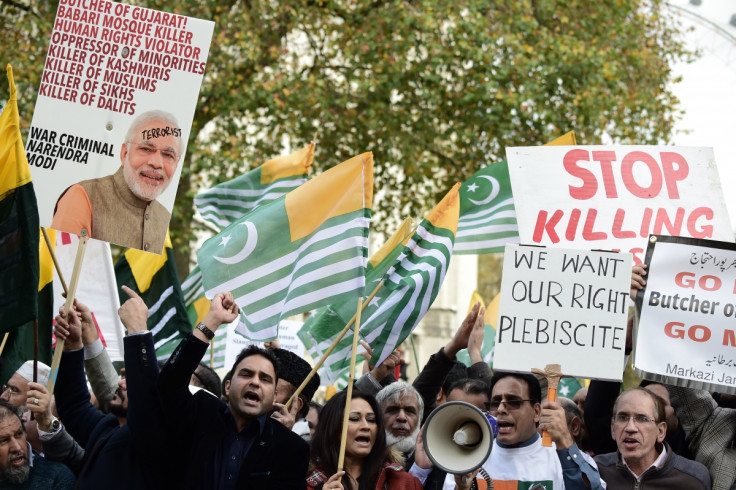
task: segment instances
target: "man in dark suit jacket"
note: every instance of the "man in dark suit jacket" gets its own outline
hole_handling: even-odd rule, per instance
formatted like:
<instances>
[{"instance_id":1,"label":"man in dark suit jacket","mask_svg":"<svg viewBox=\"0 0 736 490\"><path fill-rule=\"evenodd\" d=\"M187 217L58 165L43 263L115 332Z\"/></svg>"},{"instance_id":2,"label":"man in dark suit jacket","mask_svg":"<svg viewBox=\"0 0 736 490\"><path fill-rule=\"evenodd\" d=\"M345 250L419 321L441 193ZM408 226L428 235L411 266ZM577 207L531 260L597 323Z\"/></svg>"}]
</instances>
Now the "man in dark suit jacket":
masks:
<instances>
[{"instance_id":1,"label":"man in dark suit jacket","mask_svg":"<svg viewBox=\"0 0 736 490\"><path fill-rule=\"evenodd\" d=\"M220 324L232 321L237 314L237 308L230 293L220 293L213 298L210 313L176 349L162 370L159 380L159 388L164 409L172 423L167 430L184 434L188 438L182 446L171 449L180 462L184 488L199 489L305 489L309 448L303 439L270 417L278 380L279 368L278 359L269 351L252 346L242 351L234 363L228 397L229 405L201 390L192 396L188 386L190 377L205 353L214 332Z\"/></svg>"},{"instance_id":2,"label":"man in dark suit jacket","mask_svg":"<svg viewBox=\"0 0 736 490\"><path fill-rule=\"evenodd\" d=\"M55 392L58 412L67 430L86 450L78 478L78 489L90 489L171 488L173 462L168 458L166 449L172 444L172 437L161 434L163 415L158 398L157 383L158 369L152 335L147 329L148 310L144 302L135 292L123 286L130 297L119 310L119 316L129 332L124 339L126 376L119 383L119 388L110 404L111 413L105 414L91 404L84 373L84 354L81 336L82 325L76 310L71 311L68 319L57 315L57 335L65 339Z\"/></svg>"}]
</instances>

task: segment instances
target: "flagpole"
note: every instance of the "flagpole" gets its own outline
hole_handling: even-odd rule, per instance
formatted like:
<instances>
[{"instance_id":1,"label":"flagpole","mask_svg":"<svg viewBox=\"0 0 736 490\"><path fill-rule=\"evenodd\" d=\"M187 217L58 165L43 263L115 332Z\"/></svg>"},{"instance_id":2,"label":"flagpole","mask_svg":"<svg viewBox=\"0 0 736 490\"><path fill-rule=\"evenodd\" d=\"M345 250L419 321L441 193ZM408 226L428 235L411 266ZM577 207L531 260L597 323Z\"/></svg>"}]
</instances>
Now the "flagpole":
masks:
<instances>
[{"instance_id":1,"label":"flagpole","mask_svg":"<svg viewBox=\"0 0 736 490\"><path fill-rule=\"evenodd\" d=\"M34 347L33 370L33 381L35 384L38 380L37 375L39 340L38 323L38 318L34 318Z\"/></svg>"},{"instance_id":2,"label":"flagpole","mask_svg":"<svg viewBox=\"0 0 736 490\"><path fill-rule=\"evenodd\" d=\"M322 366L326 360L356 320L356 317L359 317L359 313L367 307L383 285L385 281L382 279L373 291L365 300L362 305L360 310L355 314L343 329L337 336L331 345L312 369L309 374L286 403L286 408L289 409L294 399L297 398L316 373Z\"/></svg>"},{"instance_id":3,"label":"flagpole","mask_svg":"<svg viewBox=\"0 0 736 490\"><path fill-rule=\"evenodd\" d=\"M51 244L50 239L46 230L44 227L40 227L43 235L49 252L61 283L65 293L68 293L68 289L67 285L65 281L55 254L54 249Z\"/></svg>"},{"instance_id":4,"label":"flagpole","mask_svg":"<svg viewBox=\"0 0 736 490\"><path fill-rule=\"evenodd\" d=\"M3 338L2 343L1 345L0 343L0 355L1 355L3 351L8 338L10 332L6 332Z\"/></svg>"},{"instance_id":5,"label":"flagpole","mask_svg":"<svg viewBox=\"0 0 736 490\"><path fill-rule=\"evenodd\" d=\"M210 368L214 369L214 353L215 345L214 338L210 340Z\"/></svg>"},{"instance_id":6,"label":"flagpole","mask_svg":"<svg viewBox=\"0 0 736 490\"><path fill-rule=\"evenodd\" d=\"M359 337L360 319L362 311L362 298L359 298L356 313L354 332L351 355L351 361L344 413L340 449L337 467L337 473L343 470L347 436L353 388L357 352L357 348Z\"/></svg>"},{"instance_id":7,"label":"flagpole","mask_svg":"<svg viewBox=\"0 0 736 490\"><path fill-rule=\"evenodd\" d=\"M64 309L66 318L68 318L69 312L72 308L81 269L81 267L88 238L86 230L82 230L81 237L79 241L69 289L67 292L66 304ZM57 339L57 340L51 367L47 387L48 392L52 394L54 389L62 352L64 348L64 339Z\"/></svg>"}]
</instances>

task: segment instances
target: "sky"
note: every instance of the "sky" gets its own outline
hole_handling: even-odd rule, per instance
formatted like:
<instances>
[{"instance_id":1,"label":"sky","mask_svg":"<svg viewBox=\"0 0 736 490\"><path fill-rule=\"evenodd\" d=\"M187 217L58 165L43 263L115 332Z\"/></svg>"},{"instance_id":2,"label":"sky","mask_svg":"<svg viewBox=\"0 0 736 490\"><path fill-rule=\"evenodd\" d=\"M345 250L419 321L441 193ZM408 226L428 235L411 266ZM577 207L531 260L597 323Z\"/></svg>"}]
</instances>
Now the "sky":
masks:
<instances>
[{"instance_id":1,"label":"sky","mask_svg":"<svg viewBox=\"0 0 736 490\"><path fill-rule=\"evenodd\" d=\"M675 71L683 77L682 82L673 86L674 92L680 99L682 108L685 112L683 119L676 126L678 132L672 140L675 146L704 146L713 148L732 228L736 231L736 92L736 27L730 25L729 21L736 12L736 3L732 0L700 0L700 5L693 5L699 0L669 0L670 9L680 15L684 26L693 26L694 30L685 36L688 47L700 49L701 57L692 64L680 64L674 67Z\"/></svg>"}]
</instances>

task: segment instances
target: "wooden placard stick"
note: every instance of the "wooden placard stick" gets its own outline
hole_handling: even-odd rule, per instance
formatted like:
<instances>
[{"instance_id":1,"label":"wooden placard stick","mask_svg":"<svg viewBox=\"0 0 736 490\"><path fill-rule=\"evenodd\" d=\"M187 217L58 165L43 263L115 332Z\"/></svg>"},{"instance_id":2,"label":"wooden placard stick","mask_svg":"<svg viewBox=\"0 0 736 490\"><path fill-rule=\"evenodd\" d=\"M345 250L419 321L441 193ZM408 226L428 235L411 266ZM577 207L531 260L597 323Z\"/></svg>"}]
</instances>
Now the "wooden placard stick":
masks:
<instances>
[{"instance_id":1,"label":"wooden placard stick","mask_svg":"<svg viewBox=\"0 0 736 490\"><path fill-rule=\"evenodd\" d=\"M64 310L67 317L73 305L80 274L88 237L86 230L82 230L72 274L70 286L67 292L67 296ZM61 357L64 347L64 339L57 339L56 345L53 358L47 385L47 389L49 393L53 393L57 376Z\"/></svg>"},{"instance_id":2,"label":"wooden placard stick","mask_svg":"<svg viewBox=\"0 0 736 490\"><path fill-rule=\"evenodd\" d=\"M337 336L330 346L312 369L309 374L289 399L285 405L288 411L293 400L297 398L316 373L322 366L328 357L352 326L359 314L357 311L356 313ZM382 279L369 296L363 301L360 311L361 312L367 307L385 282Z\"/></svg>"},{"instance_id":3,"label":"wooden placard stick","mask_svg":"<svg viewBox=\"0 0 736 490\"><path fill-rule=\"evenodd\" d=\"M44 237L47 248L52 259L54 265L57 272L58 277L61 283L65 293L68 293L68 288L64 278L57 259L55 255L54 247L51 245L51 241L45 228L41 227L42 233Z\"/></svg>"},{"instance_id":4,"label":"wooden placard stick","mask_svg":"<svg viewBox=\"0 0 736 490\"><path fill-rule=\"evenodd\" d=\"M10 332L6 332L3 337L2 343L0 345L0 354L2 354Z\"/></svg>"},{"instance_id":5,"label":"wooden placard stick","mask_svg":"<svg viewBox=\"0 0 736 490\"><path fill-rule=\"evenodd\" d=\"M362 310L362 305L363 299L359 297L358 306L356 311L356 315L353 340L351 354L351 359L349 377L347 388L346 399L343 422L339 457L337 467L337 472L343 471L345 453L350 411L356 361L357 349L359 338L360 319Z\"/></svg>"},{"instance_id":6,"label":"wooden placard stick","mask_svg":"<svg viewBox=\"0 0 736 490\"><path fill-rule=\"evenodd\" d=\"M548 383L547 400L555 402L557 397L557 389L560 379L565 376L561 371L561 364L547 364L544 370L534 368L530 369L532 373L541 375L546 377ZM552 439L547 430L543 430L542 439L542 446L551 447L552 443Z\"/></svg>"}]
</instances>

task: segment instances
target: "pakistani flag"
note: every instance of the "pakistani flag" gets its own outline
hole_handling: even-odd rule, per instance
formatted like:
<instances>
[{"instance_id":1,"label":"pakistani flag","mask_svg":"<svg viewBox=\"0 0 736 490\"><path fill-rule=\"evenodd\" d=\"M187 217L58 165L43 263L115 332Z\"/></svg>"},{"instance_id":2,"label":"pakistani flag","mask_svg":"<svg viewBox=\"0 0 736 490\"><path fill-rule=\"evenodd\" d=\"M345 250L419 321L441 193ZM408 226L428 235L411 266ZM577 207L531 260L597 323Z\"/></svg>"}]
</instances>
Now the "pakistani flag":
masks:
<instances>
[{"instance_id":1,"label":"pakistani flag","mask_svg":"<svg viewBox=\"0 0 736 490\"><path fill-rule=\"evenodd\" d=\"M461 255L496 253L503 252L506 243L519 243L518 227L507 163L506 160L484 167L463 183L460 192L460 216L455 243L454 253ZM570 131L546 145L576 145L574 132Z\"/></svg>"},{"instance_id":2,"label":"pakistani flag","mask_svg":"<svg viewBox=\"0 0 736 490\"><path fill-rule=\"evenodd\" d=\"M559 396L561 396L572 399L575 394L584 386L581 381L576 378L563 377L559 380L557 392Z\"/></svg>"},{"instance_id":3,"label":"pakistani flag","mask_svg":"<svg viewBox=\"0 0 736 490\"><path fill-rule=\"evenodd\" d=\"M306 181L308 172L313 160L315 143L311 144L291 154L271 160L249 172L227 182L215 186L210 189L199 194L194 199L194 204L203 218L212 223L219 229L225 228L260 206L281 197Z\"/></svg>"},{"instance_id":4,"label":"pakistani flag","mask_svg":"<svg viewBox=\"0 0 736 490\"><path fill-rule=\"evenodd\" d=\"M240 310L239 333L254 341L267 341L278 337L278 323L285 317L337 302L358 298L364 291L368 233L373 195L373 153L365 153L333 167L277 200L263 206L230 225L219 234L205 242L197 255L208 299L219 292L232 291Z\"/></svg>"},{"instance_id":5,"label":"pakistani flag","mask_svg":"<svg viewBox=\"0 0 736 490\"><path fill-rule=\"evenodd\" d=\"M345 326L357 309L357 301L350 301L321 308L313 313L305 322L299 331L298 336L315 362L320 359L332 344L338 333L342 331ZM373 289L378 284L402 251L412 233L413 219L407 218L383 246L369 259L366 274L366 284L369 289ZM352 345L352 335L345 335L328 357L319 372L322 385L336 385L340 390L346 386L349 378L349 370ZM342 319L347 316L347 321Z\"/></svg>"},{"instance_id":6,"label":"pakistani flag","mask_svg":"<svg viewBox=\"0 0 736 490\"><path fill-rule=\"evenodd\" d=\"M163 360L168 358L182 338L192 330L184 303L170 238L167 232L164 250L161 256L135 249L128 249L115 265L118 293L122 305L129 297L120 288L125 284L139 294L149 309L148 329L153 335L157 358Z\"/></svg>"},{"instance_id":7,"label":"pakistani flag","mask_svg":"<svg viewBox=\"0 0 736 490\"><path fill-rule=\"evenodd\" d=\"M491 366L493 361L493 356L495 345L495 326L497 322L500 300L500 294L498 294L486 308L484 318L484 336L481 350L481 354L484 362ZM457 360L469 367L472 363L467 349L463 349L456 354ZM475 303L480 302L483 308L484 303L478 292L474 291L468 311L469 313Z\"/></svg>"},{"instance_id":8,"label":"pakistani flag","mask_svg":"<svg viewBox=\"0 0 736 490\"><path fill-rule=\"evenodd\" d=\"M454 251L458 254L479 254L503 252L506 243L519 243L518 228L507 163L505 160L483 168L462 184L460 191L460 214Z\"/></svg>"}]
</instances>

